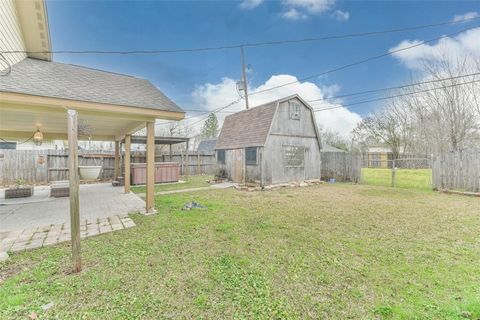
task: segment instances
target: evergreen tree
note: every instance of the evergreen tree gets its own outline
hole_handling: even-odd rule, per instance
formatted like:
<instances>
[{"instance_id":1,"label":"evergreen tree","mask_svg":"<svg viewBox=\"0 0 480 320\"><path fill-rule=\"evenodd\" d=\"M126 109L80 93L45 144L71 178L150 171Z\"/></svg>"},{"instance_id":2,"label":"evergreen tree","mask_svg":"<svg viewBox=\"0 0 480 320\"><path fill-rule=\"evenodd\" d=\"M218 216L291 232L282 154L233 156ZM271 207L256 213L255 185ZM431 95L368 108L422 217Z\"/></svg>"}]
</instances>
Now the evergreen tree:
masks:
<instances>
[{"instance_id":1,"label":"evergreen tree","mask_svg":"<svg viewBox=\"0 0 480 320\"><path fill-rule=\"evenodd\" d=\"M204 138L214 138L217 136L219 129L217 116L213 113L210 113L207 120L205 122L201 131L201 136Z\"/></svg>"}]
</instances>

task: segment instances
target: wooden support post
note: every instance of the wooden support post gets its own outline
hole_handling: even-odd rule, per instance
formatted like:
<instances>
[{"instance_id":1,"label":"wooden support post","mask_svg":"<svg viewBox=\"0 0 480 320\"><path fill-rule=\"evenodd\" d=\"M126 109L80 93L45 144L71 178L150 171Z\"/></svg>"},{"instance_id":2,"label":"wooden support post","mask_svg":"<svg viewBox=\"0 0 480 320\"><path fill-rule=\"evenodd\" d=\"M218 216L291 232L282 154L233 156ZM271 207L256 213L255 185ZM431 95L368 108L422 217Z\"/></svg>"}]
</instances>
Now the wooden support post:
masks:
<instances>
[{"instance_id":1,"label":"wooden support post","mask_svg":"<svg viewBox=\"0 0 480 320\"><path fill-rule=\"evenodd\" d=\"M147 122L147 152L146 167L147 171L146 190L146 213L155 213L154 202L154 193L155 171L154 173L155 167L155 137L154 122Z\"/></svg>"},{"instance_id":2,"label":"wooden support post","mask_svg":"<svg viewBox=\"0 0 480 320\"><path fill-rule=\"evenodd\" d=\"M169 147L169 162L172 162L172 144L170 144Z\"/></svg>"},{"instance_id":3,"label":"wooden support post","mask_svg":"<svg viewBox=\"0 0 480 320\"><path fill-rule=\"evenodd\" d=\"M130 178L131 158L131 135L126 135L125 138L125 145L124 166L124 185L125 193L130 193L130 182L131 184Z\"/></svg>"},{"instance_id":4,"label":"wooden support post","mask_svg":"<svg viewBox=\"0 0 480 320\"><path fill-rule=\"evenodd\" d=\"M186 163L185 170L186 168L185 173L186 179L188 182L189 170L189 140L187 140L186 145L186 161L185 161Z\"/></svg>"},{"instance_id":5,"label":"wooden support post","mask_svg":"<svg viewBox=\"0 0 480 320\"><path fill-rule=\"evenodd\" d=\"M78 115L76 110L67 110L67 117L68 144L69 154L69 189L70 210L71 230L72 252L73 272L80 272L82 268L81 263L80 230L80 219L79 196L79 184L78 161L77 125L77 121Z\"/></svg>"},{"instance_id":6,"label":"wooden support post","mask_svg":"<svg viewBox=\"0 0 480 320\"><path fill-rule=\"evenodd\" d=\"M119 141L115 141L115 149L114 168L114 179L112 180L117 180L117 179L120 175L120 143Z\"/></svg>"}]
</instances>

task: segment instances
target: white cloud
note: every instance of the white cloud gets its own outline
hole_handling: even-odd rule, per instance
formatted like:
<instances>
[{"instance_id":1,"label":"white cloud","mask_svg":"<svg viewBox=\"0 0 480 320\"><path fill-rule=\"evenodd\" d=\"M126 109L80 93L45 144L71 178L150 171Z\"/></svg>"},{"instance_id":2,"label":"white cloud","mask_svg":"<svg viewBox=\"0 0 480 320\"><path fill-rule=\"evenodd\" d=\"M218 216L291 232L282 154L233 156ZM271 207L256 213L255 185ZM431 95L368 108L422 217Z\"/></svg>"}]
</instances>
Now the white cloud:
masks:
<instances>
[{"instance_id":1,"label":"white cloud","mask_svg":"<svg viewBox=\"0 0 480 320\"><path fill-rule=\"evenodd\" d=\"M459 22L473 19L479 17L480 17L479 13L474 11L472 12L468 12L464 14L457 15L456 14L452 20L452 22Z\"/></svg>"},{"instance_id":2,"label":"white cloud","mask_svg":"<svg viewBox=\"0 0 480 320\"><path fill-rule=\"evenodd\" d=\"M282 14L283 18L291 20L302 20L307 18L311 15L317 15L325 12L330 10L335 4L336 0L283 0L282 3L284 11ZM347 16L350 15L346 11Z\"/></svg>"},{"instance_id":3,"label":"white cloud","mask_svg":"<svg viewBox=\"0 0 480 320\"><path fill-rule=\"evenodd\" d=\"M332 14L331 16L338 21L344 22L342 21L348 21L350 15L348 11L335 10Z\"/></svg>"},{"instance_id":4,"label":"white cloud","mask_svg":"<svg viewBox=\"0 0 480 320\"><path fill-rule=\"evenodd\" d=\"M235 80L228 78L223 78L221 82L216 84L208 83L197 87L192 94L194 109L214 110L230 103L238 98ZM320 87L313 83L309 82L302 82L293 84L269 91L249 96L250 107L252 107L294 94L298 94L305 100L323 99L336 93L340 89L338 85ZM317 122L323 128L337 131L343 136L348 137L351 131L361 119L359 115L346 109L348 108L341 107L335 109L318 112L315 113ZM251 93L271 88L280 85L297 81L296 77L289 75L274 75L263 84L254 88L249 88ZM314 109L321 109L339 105L341 101L318 101L311 104ZM245 109L245 103L243 100L228 108L224 111L237 112ZM231 113L216 113L220 123L223 123L224 117ZM202 116L198 116L187 120L187 125L195 122L202 118ZM203 121L195 125L194 131L198 132L203 124Z\"/></svg>"},{"instance_id":5,"label":"white cloud","mask_svg":"<svg viewBox=\"0 0 480 320\"><path fill-rule=\"evenodd\" d=\"M294 8L292 8L282 14L282 17L286 19L295 21L296 20L306 19L308 16L305 14L301 13L297 10Z\"/></svg>"},{"instance_id":6,"label":"white cloud","mask_svg":"<svg viewBox=\"0 0 480 320\"><path fill-rule=\"evenodd\" d=\"M239 4L240 8L248 10L253 9L257 7L265 1L263 0L244 0Z\"/></svg>"},{"instance_id":7,"label":"white cloud","mask_svg":"<svg viewBox=\"0 0 480 320\"><path fill-rule=\"evenodd\" d=\"M453 63L458 63L459 57L464 57L467 59L480 59L480 28L475 28L461 33L455 37L452 38L448 37L440 39L436 44L422 44L414 48L394 53L392 55L410 69L420 69L425 61L450 61ZM411 46L422 43L418 40L404 40L394 47L390 49L390 52Z\"/></svg>"},{"instance_id":8,"label":"white cloud","mask_svg":"<svg viewBox=\"0 0 480 320\"><path fill-rule=\"evenodd\" d=\"M284 0L283 3L286 7L292 8L303 9L307 12L311 14L316 14L324 12L328 10L335 4L336 0Z\"/></svg>"}]
</instances>

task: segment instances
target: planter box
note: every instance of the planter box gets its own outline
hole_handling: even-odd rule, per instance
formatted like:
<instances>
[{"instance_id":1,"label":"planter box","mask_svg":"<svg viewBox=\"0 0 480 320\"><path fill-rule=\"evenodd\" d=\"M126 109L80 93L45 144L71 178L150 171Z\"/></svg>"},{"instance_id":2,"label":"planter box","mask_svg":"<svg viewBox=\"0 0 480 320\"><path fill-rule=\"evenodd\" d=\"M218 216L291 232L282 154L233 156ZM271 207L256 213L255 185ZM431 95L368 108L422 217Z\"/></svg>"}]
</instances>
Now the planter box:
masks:
<instances>
[{"instance_id":1,"label":"planter box","mask_svg":"<svg viewBox=\"0 0 480 320\"><path fill-rule=\"evenodd\" d=\"M179 164L175 162L160 162L155 164L155 183L179 182L179 175L180 171ZM132 185L146 184L146 163L131 163L131 181Z\"/></svg>"},{"instance_id":2,"label":"planter box","mask_svg":"<svg viewBox=\"0 0 480 320\"><path fill-rule=\"evenodd\" d=\"M33 195L34 191L34 190L33 186L27 186L23 187L18 187L10 188L5 190L5 199L29 197Z\"/></svg>"},{"instance_id":3,"label":"planter box","mask_svg":"<svg viewBox=\"0 0 480 320\"><path fill-rule=\"evenodd\" d=\"M50 197L69 197L69 182L70 181L67 180L63 181L57 181L53 182L50 188Z\"/></svg>"}]
</instances>

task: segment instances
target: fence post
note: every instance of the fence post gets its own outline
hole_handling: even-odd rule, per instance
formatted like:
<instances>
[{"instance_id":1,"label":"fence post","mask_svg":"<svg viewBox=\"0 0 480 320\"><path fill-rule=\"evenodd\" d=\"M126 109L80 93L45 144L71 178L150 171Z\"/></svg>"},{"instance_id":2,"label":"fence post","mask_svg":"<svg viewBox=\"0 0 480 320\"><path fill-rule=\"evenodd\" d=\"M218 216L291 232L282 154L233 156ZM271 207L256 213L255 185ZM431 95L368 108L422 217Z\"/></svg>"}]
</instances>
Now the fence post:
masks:
<instances>
[{"instance_id":1,"label":"fence post","mask_svg":"<svg viewBox=\"0 0 480 320\"><path fill-rule=\"evenodd\" d=\"M392 187L395 187L396 170L396 160L394 160L396 159L392 160Z\"/></svg>"},{"instance_id":2,"label":"fence post","mask_svg":"<svg viewBox=\"0 0 480 320\"><path fill-rule=\"evenodd\" d=\"M201 174L200 158L200 154L197 150L197 174Z\"/></svg>"}]
</instances>

